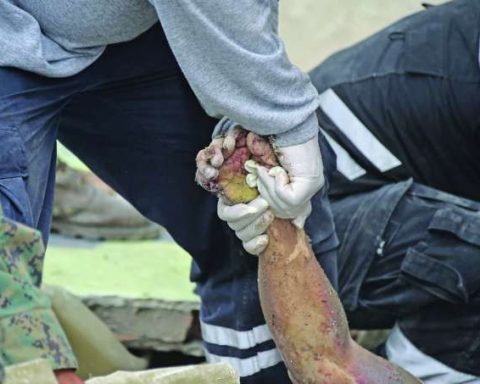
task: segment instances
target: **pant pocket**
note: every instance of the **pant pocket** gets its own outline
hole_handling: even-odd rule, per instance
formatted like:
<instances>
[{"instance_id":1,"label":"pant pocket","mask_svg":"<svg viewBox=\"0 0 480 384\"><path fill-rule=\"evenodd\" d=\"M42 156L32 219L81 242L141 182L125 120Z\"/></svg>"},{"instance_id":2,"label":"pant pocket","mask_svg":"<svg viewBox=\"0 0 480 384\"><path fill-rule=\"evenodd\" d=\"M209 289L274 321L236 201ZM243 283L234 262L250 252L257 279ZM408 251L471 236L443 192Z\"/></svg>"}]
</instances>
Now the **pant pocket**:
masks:
<instances>
[{"instance_id":1,"label":"pant pocket","mask_svg":"<svg viewBox=\"0 0 480 384\"><path fill-rule=\"evenodd\" d=\"M454 206L440 209L435 213L429 225L427 238L416 246L409 249L405 258L402 263L400 278L443 300L456 304L469 302L472 295L480 289L480 213L472 212Z\"/></svg>"},{"instance_id":2,"label":"pant pocket","mask_svg":"<svg viewBox=\"0 0 480 384\"><path fill-rule=\"evenodd\" d=\"M12 177L10 178L0 178L0 205L3 211L3 213L6 217L31 227L34 227L33 218L30 202L26 189L25 182L22 177Z\"/></svg>"},{"instance_id":3,"label":"pant pocket","mask_svg":"<svg viewBox=\"0 0 480 384\"><path fill-rule=\"evenodd\" d=\"M33 218L31 206L26 187L26 179L28 175L27 160L23 142L17 131L14 127L0 127L0 205L5 216L13 220L20 222L29 226L33 226Z\"/></svg>"}]
</instances>

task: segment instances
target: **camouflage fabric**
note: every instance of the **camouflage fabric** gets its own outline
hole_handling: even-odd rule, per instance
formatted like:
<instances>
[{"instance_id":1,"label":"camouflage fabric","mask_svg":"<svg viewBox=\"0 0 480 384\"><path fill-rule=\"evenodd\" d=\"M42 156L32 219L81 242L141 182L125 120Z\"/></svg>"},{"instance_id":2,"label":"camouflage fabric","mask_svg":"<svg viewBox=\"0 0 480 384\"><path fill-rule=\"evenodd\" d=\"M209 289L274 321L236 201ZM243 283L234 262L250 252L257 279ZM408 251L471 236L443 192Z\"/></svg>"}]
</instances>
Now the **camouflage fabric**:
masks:
<instances>
[{"instance_id":1,"label":"camouflage fabric","mask_svg":"<svg viewBox=\"0 0 480 384\"><path fill-rule=\"evenodd\" d=\"M4 383L3 382L5 378L4 364L2 360L0 358L0 383ZM0 347L1 349L1 345Z\"/></svg>"},{"instance_id":2,"label":"camouflage fabric","mask_svg":"<svg viewBox=\"0 0 480 384\"><path fill-rule=\"evenodd\" d=\"M39 289L41 282L44 252L44 248L40 233L28 227L12 221L4 217L0 210L0 327L2 334L1 352L0 357L6 366L40 358L46 359L53 369L76 368L77 363L66 337L51 307L50 301Z\"/></svg>"}]
</instances>

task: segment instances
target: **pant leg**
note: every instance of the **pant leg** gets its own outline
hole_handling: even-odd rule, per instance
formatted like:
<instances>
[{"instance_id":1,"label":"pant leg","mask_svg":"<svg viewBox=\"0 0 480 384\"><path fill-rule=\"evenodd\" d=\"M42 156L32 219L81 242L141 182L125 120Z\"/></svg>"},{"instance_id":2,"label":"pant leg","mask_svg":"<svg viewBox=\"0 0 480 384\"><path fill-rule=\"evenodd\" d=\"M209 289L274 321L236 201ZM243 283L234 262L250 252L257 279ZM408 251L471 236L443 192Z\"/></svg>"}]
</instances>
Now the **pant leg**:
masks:
<instances>
[{"instance_id":1,"label":"pant leg","mask_svg":"<svg viewBox=\"0 0 480 384\"><path fill-rule=\"evenodd\" d=\"M179 244L192 255L195 263L191 278L198 284L197 290L202 299L201 318L206 350L210 361L227 361L237 368L244 384L277 383L290 383L285 367L270 335L259 304L257 284L257 259L245 253L240 243L227 225L219 220L216 213L217 200L194 183L196 153L210 142L215 120L206 116L175 62L168 59L168 52L152 56L153 45L164 39L161 29L156 28L135 41L109 48L98 62L91 66L84 75L92 79L100 79L99 83L73 99L62 115L59 131L59 138L94 171L137 207L144 215L165 226ZM309 222L310 234L319 258L330 267L331 274L335 275L335 253L337 241L326 194L323 190L314 200L315 212ZM125 57L135 57L139 62L124 63L123 69L116 69L115 78L108 82L108 67L115 67ZM325 161L329 170L334 162L325 147ZM327 146L322 138L320 146ZM142 66L147 59L148 67Z\"/></svg>"},{"instance_id":2,"label":"pant leg","mask_svg":"<svg viewBox=\"0 0 480 384\"><path fill-rule=\"evenodd\" d=\"M49 300L39 289L41 283L44 252L43 244L48 238L54 184L56 131L59 112L75 88L68 81L48 79L11 68L0 68L0 258L0 320L2 329L6 331L1 350L2 359L8 365L40 358L47 360L53 369L74 369L77 364L67 339L51 308ZM41 235L30 227L40 230Z\"/></svg>"},{"instance_id":3,"label":"pant leg","mask_svg":"<svg viewBox=\"0 0 480 384\"><path fill-rule=\"evenodd\" d=\"M309 73L320 94L319 123L337 145L339 171L332 185L332 193L342 194L375 188L387 182L394 182L412 177L417 181L439 189L476 200L480 200L480 163L477 148L480 143L480 131L477 126L480 115L480 67L478 59L478 50L480 35L480 6L478 2L456 0L412 15L390 26L367 39L332 56Z\"/></svg>"},{"instance_id":4,"label":"pant leg","mask_svg":"<svg viewBox=\"0 0 480 384\"><path fill-rule=\"evenodd\" d=\"M0 149L0 201L6 216L17 221L35 228L41 230L45 243L48 236L53 193L55 165L55 145L58 117L59 112L66 101L65 93L73 91L59 81L48 79L12 68L0 68L0 132L2 145Z\"/></svg>"},{"instance_id":5,"label":"pant leg","mask_svg":"<svg viewBox=\"0 0 480 384\"><path fill-rule=\"evenodd\" d=\"M478 293L480 289L480 243L477 235L480 228L480 204L435 190L415 183L404 182L386 186L376 191L355 195L336 201L332 205L338 232L342 245L340 249L340 290L342 300L346 305L351 326L362 328L388 327L396 323L408 340L425 354L457 371L480 377L478 347L480 340L480 305ZM379 221L386 223L380 232L365 231L365 224ZM363 276L361 280L349 278L353 271ZM385 214L384 206L393 207Z\"/></svg>"},{"instance_id":6,"label":"pant leg","mask_svg":"<svg viewBox=\"0 0 480 384\"><path fill-rule=\"evenodd\" d=\"M216 199L194 183L196 153L210 142L212 129L217 122L205 114L183 76L170 51L160 26L156 27L131 42L108 47L104 55L81 75L90 84L89 88L75 97L62 113L59 131L59 139L77 155L97 174L127 199L148 218L166 227L177 242L196 258L203 268L213 270L222 264L222 260L215 256L223 246L221 224L215 219ZM162 53L155 53L158 47Z\"/></svg>"}]
</instances>

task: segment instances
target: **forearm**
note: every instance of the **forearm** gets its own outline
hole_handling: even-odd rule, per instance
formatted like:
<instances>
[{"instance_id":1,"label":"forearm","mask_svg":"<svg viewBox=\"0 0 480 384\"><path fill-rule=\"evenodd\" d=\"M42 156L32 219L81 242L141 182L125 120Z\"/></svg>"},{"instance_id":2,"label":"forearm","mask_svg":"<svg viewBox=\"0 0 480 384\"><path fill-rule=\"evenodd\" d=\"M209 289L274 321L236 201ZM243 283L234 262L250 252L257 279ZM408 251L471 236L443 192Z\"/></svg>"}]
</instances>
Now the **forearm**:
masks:
<instances>
[{"instance_id":1,"label":"forearm","mask_svg":"<svg viewBox=\"0 0 480 384\"><path fill-rule=\"evenodd\" d=\"M277 219L269 229L269 245L259 259L259 288L263 310L269 327L296 384L319 382L340 384L345 383L393 384L406 383L420 383L417 379L398 367L362 348L351 339L345 313L337 294L333 289L311 250L306 234L294 228L289 222Z\"/></svg>"},{"instance_id":2,"label":"forearm","mask_svg":"<svg viewBox=\"0 0 480 384\"><path fill-rule=\"evenodd\" d=\"M349 374L345 370L344 363L349 355L351 340L345 315L337 295L334 291L320 267L312 251L305 233L295 228L290 222L278 219L269 227L269 246L259 258L259 290L264 314L275 341L292 375L299 384L319 381L321 377L332 377L332 383L354 383L348 380Z\"/></svg>"},{"instance_id":3,"label":"forearm","mask_svg":"<svg viewBox=\"0 0 480 384\"><path fill-rule=\"evenodd\" d=\"M276 136L280 146L302 143L313 137L318 132L318 123L315 113L318 103L318 95L309 78L289 61L277 32L278 16L278 4L276 0L225 0L220 2L212 0L193 0L188 2L151 0L158 13L167 37L181 68L193 90L208 113L212 115L227 117L217 129L218 133L232 121L258 134Z\"/></svg>"}]
</instances>

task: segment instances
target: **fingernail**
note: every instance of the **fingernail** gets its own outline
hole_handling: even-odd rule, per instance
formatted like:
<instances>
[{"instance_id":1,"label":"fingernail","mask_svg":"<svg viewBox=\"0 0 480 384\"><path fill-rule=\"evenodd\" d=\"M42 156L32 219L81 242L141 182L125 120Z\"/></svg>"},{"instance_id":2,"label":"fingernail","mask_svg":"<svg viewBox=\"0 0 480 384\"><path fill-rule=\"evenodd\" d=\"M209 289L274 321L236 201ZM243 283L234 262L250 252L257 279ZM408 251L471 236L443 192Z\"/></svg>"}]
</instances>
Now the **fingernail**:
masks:
<instances>
[{"instance_id":1,"label":"fingernail","mask_svg":"<svg viewBox=\"0 0 480 384\"><path fill-rule=\"evenodd\" d=\"M235 147L236 144L235 137L230 136L226 136L223 143L223 148L227 150L227 151L231 151L236 148Z\"/></svg>"},{"instance_id":2,"label":"fingernail","mask_svg":"<svg viewBox=\"0 0 480 384\"><path fill-rule=\"evenodd\" d=\"M215 179L218 175L218 171L213 168L209 167L204 170L204 175L207 179L212 180L210 179Z\"/></svg>"},{"instance_id":3,"label":"fingernail","mask_svg":"<svg viewBox=\"0 0 480 384\"><path fill-rule=\"evenodd\" d=\"M216 168L219 168L223 163L224 159L221 153L218 153L214 155L210 161L211 165Z\"/></svg>"}]
</instances>

